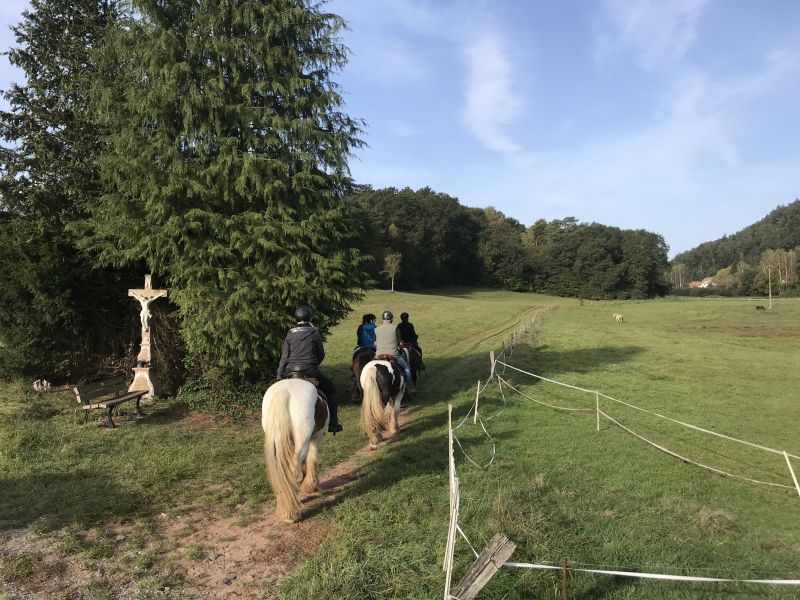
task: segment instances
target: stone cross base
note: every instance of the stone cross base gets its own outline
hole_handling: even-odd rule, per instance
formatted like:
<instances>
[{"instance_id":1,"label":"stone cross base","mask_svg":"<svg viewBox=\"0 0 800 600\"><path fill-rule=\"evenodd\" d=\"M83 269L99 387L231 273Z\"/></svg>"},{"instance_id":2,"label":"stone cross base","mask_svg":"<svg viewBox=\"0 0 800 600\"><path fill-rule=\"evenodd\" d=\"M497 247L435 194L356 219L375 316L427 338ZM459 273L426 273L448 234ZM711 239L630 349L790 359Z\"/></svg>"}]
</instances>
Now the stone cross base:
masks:
<instances>
[{"instance_id":1,"label":"stone cross base","mask_svg":"<svg viewBox=\"0 0 800 600\"><path fill-rule=\"evenodd\" d=\"M135 391L146 390L149 392L142 398L151 398L156 395L160 395L160 386L155 371L150 367L133 367L134 379L130 386L128 391Z\"/></svg>"}]
</instances>

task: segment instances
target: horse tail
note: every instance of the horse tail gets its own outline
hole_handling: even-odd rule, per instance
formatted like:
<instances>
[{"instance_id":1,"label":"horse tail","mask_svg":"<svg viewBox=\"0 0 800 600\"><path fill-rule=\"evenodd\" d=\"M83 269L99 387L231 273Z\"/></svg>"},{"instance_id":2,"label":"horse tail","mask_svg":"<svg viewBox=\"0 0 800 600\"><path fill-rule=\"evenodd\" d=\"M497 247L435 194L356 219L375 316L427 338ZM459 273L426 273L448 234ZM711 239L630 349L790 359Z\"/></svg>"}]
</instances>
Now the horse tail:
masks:
<instances>
[{"instance_id":1,"label":"horse tail","mask_svg":"<svg viewBox=\"0 0 800 600\"><path fill-rule=\"evenodd\" d=\"M385 428L384 417L384 409L381 391L378 384L377 377L377 371L375 363L368 363L363 369L361 375L361 383L363 390L363 397L361 409L361 422L362 428L369 438L372 444L380 440L380 435Z\"/></svg>"},{"instance_id":2,"label":"horse tail","mask_svg":"<svg viewBox=\"0 0 800 600\"><path fill-rule=\"evenodd\" d=\"M289 411L290 391L281 387L276 389L267 389L262 406L262 426L265 434L264 448L267 476L276 497L276 512L282 518L295 521L299 519L301 506L298 496L298 485L294 454L295 450Z\"/></svg>"}]
</instances>

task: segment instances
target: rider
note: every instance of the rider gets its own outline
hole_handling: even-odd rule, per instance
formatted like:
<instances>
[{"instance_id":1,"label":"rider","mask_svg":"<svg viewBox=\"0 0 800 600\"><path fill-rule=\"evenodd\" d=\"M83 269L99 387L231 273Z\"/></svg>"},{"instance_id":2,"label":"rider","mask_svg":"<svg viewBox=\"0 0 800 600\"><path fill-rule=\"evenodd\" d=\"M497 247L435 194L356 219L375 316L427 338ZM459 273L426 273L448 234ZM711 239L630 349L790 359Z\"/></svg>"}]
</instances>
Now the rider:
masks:
<instances>
[{"instance_id":1,"label":"rider","mask_svg":"<svg viewBox=\"0 0 800 600\"><path fill-rule=\"evenodd\" d=\"M298 325L288 331L285 339L277 373L278 380L296 372L319 380L319 388L324 392L328 404L330 419L328 431L334 434L343 430L343 425L338 421L337 412L338 405L336 397L337 390L333 382L319 370L319 364L323 361L325 354L322 338L318 330L311 324L312 312L308 306L299 306L295 311L294 315Z\"/></svg>"},{"instance_id":2,"label":"rider","mask_svg":"<svg viewBox=\"0 0 800 600\"><path fill-rule=\"evenodd\" d=\"M411 393L417 392L412 377L410 366L400 350L400 335L397 326L393 324L393 313L387 310L382 313L382 324L375 329L376 339L376 357L383 355L391 355L403 369L407 389Z\"/></svg>"},{"instance_id":3,"label":"rider","mask_svg":"<svg viewBox=\"0 0 800 600\"><path fill-rule=\"evenodd\" d=\"M401 322L397 326L397 330L400 335L400 339L401 343L412 346L419 352L421 357L422 351L418 344L418 335L415 331L414 325L409 320L409 315L406 311L400 314Z\"/></svg>"},{"instance_id":4,"label":"rider","mask_svg":"<svg viewBox=\"0 0 800 600\"><path fill-rule=\"evenodd\" d=\"M362 318L362 324L360 324L357 330L357 344L354 353L367 349L375 349L375 342L376 316L373 314L365 314Z\"/></svg>"}]
</instances>

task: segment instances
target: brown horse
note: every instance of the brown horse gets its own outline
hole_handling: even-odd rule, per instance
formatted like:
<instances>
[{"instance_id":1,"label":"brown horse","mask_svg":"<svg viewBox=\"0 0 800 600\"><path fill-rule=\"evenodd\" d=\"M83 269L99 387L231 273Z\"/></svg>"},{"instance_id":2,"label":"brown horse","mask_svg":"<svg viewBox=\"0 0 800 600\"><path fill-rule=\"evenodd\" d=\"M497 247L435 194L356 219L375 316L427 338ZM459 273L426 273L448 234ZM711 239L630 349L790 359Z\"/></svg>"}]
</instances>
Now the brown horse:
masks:
<instances>
[{"instance_id":1,"label":"brown horse","mask_svg":"<svg viewBox=\"0 0 800 600\"><path fill-rule=\"evenodd\" d=\"M413 382L416 387L417 381L417 377L420 372L426 372L426 369L422 359L421 351L413 345L408 343L401 343L401 350L410 367Z\"/></svg>"},{"instance_id":2,"label":"brown horse","mask_svg":"<svg viewBox=\"0 0 800 600\"><path fill-rule=\"evenodd\" d=\"M375 358L375 350L372 348L365 348L367 349L362 349L353 356L353 360L351 368L353 375L354 382L351 396L353 401L357 403L361 403L363 396L363 389L360 380L361 372L366 365Z\"/></svg>"}]
</instances>

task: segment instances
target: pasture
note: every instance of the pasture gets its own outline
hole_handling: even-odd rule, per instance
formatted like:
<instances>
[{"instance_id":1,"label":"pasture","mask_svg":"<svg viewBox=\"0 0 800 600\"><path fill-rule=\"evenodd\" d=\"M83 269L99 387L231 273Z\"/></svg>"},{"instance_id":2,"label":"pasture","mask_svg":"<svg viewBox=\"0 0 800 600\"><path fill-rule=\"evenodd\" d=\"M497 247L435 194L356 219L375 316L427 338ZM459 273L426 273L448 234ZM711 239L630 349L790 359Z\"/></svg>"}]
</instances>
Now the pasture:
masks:
<instances>
[{"instance_id":1,"label":"pasture","mask_svg":"<svg viewBox=\"0 0 800 600\"><path fill-rule=\"evenodd\" d=\"M92 598L112 598L121 591L143 597L194 597L197 591L257 598L438 598L443 592L442 562L448 521L447 404L452 402L456 419L466 414L475 397L476 382L489 374L489 355L518 325L537 315L533 330L517 344L507 363L557 381L597 390L640 407L751 442L800 454L798 389L800 385L800 300L776 300L771 311L755 311L755 300L665 300L642 302L593 302L505 292L450 289L418 294L373 292L328 339L326 367L339 385L343 433L323 439L320 454L320 477L348 458L357 471L348 485L299 525L272 524L258 531L273 510L263 467L259 415L240 427L188 412L176 398L146 409L149 417L112 431L78 425L69 392L36 397L28 383L7 383L0 390L0 536L0 574L8 590L29 589L67 598L78 590ZM481 415L499 414L485 425L497 446L489 468L474 467L457 448L462 528L478 552L496 532L506 533L517 545L512 561L612 567L627 570L752 579L800 578L800 498L795 490L764 486L719 476L661 453L606 420L595 432L594 397L506 370L504 378L530 397L556 405L586 408L586 412L559 412L507 391L504 404L495 384L481 396ZM420 336L429 375L420 377L418 398L405 409L403 430L395 440L371 453L361 451L367 440L358 429L358 407L348 402L350 353L362 312L378 312L408 310ZM636 432L694 460L753 479L791 483L784 459L655 419L639 411L603 401L603 409ZM571 572L568 581L569 598L791 597L800 590L751 585L651 582ZM560 573L503 568L482 592L481 598L561 597ZM458 433L463 449L481 466L492 457L492 443L470 419ZM299 541L296 545L277 544L257 555L230 556L229 548L256 529L263 539ZM456 582L475 557L461 538L454 553ZM269 560L280 564L273 572L250 578L246 574ZM231 526L215 538L200 535L223 520ZM210 577L206 565L226 560L223 577ZM611 319L614 312L624 313L624 323Z\"/></svg>"}]
</instances>

